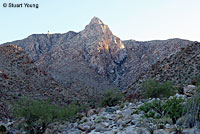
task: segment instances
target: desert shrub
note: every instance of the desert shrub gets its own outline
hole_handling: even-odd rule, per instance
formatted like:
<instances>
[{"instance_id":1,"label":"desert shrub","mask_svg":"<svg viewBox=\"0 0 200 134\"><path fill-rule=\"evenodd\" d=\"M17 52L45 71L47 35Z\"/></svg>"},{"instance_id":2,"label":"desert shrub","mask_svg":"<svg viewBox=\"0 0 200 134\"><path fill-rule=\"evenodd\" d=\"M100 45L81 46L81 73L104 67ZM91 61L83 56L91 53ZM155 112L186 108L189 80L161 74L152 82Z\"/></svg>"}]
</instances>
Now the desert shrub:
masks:
<instances>
[{"instance_id":1,"label":"desert shrub","mask_svg":"<svg viewBox=\"0 0 200 134\"><path fill-rule=\"evenodd\" d=\"M102 100L100 102L100 106L114 106L120 103L123 99L124 98L122 93L119 91L115 89L110 89L104 92Z\"/></svg>"},{"instance_id":2,"label":"desert shrub","mask_svg":"<svg viewBox=\"0 0 200 134\"><path fill-rule=\"evenodd\" d=\"M171 118L174 124L175 124L177 119L181 117L184 112L184 107L183 102L185 101L181 98L174 97L169 99L162 105L162 108L164 112L164 116L167 117Z\"/></svg>"},{"instance_id":3,"label":"desert shrub","mask_svg":"<svg viewBox=\"0 0 200 134\"><path fill-rule=\"evenodd\" d=\"M6 127L2 125L0 127L0 134L4 134L6 131Z\"/></svg>"},{"instance_id":4,"label":"desert shrub","mask_svg":"<svg viewBox=\"0 0 200 134\"><path fill-rule=\"evenodd\" d=\"M80 107L77 107L79 106L73 104L69 105L66 107L61 107L55 104L51 104L50 101L35 100L31 100L26 98L22 100L21 100L15 104L14 109L14 116L18 118L24 118L27 125L27 127L25 128L28 132L32 134L37 133L42 133L45 129L48 124L56 120L60 121L63 120L69 120L71 121L76 118L77 113L80 111Z\"/></svg>"},{"instance_id":5,"label":"desert shrub","mask_svg":"<svg viewBox=\"0 0 200 134\"><path fill-rule=\"evenodd\" d=\"M173 122L171 118L163 117L162 118L154 120L154 122L153 120L154 124L168 124L173 125Z\"/></svg>"},{"instance_id":6,"label":"desert shrub","mask_svg":"<svg viewBox=\"0 0 200 134\"><path fill-rule=\"evenodd\" d=\"M144 116L147 118L151 118L149 117L154 118L160 118L162 115L162 110L163 112L162 107L162 102L159 100L156 99L150 102L146 103L144 103L141 107L140 105L139 110L144 112Z\"/></svg>"},{"instance_id":7,"label":"desert shrub","mask_svg":"<svg viewBox=\"0 0 200 134\"><path fill-rule=\"evenodd\" d=\"M185 86L182 85L180 86L175 87L177 88L177 93L180 94L184 94L184 88L183 87Z\"/></svg>"},{"instance_id":8,"label":"desert shrub","mask_svg":"<svg viewBox=\"0 0 200 134\"><path fill-rule=\"evenodd\" d=\"M142 88L144 92L144 97L147 98L160 98L172 96L175 92L175 88L172 83L173 82L168 81L163 83L161 83L158 81L156 81L152 79L150 79L146 80L146 81L142 83Z\"/></svg>"},{"instance_id":9,"label":"desert shrub","mask_svg":"<svg viewBox=\"0 0 200 134\"><path fill-rule=\"evenodd\" d=\"M144 103L143 105L139 107L139 110L144 112L144 116L147 118L151 118L149 117L156 119L164 118L168 118L172 119L173 123L175 124L177 119L182 116L182 115L184 112L183 99L174 97L164 101L158 100L156 99L148 103Z\"/></svg>"},{"instance_id":10,"label":"desert shrub","mask_svg":"<svg viewBox=\"0 0 200 134\"><path fill-rule=\"evenodd\" d=\"M197 90L196 94L191 97L191 98L187 100L185 107L184 107L186 112L185 113L184 118L183 125L188 124L190 124L190 127L194 127L196 124L199 128L200 126L200 87L198 87Z\"/></svg>"}]
</instances>

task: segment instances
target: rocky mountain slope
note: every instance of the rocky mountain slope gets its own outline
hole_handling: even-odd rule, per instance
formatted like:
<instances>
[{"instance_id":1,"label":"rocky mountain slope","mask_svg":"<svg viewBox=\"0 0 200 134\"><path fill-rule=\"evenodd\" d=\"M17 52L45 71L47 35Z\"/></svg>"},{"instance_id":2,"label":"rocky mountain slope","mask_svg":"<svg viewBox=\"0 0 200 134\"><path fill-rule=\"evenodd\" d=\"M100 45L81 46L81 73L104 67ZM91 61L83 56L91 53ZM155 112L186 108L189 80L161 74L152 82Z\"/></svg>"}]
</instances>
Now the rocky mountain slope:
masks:
<instances>
[{"instance_id":1,"label":"rocky mountain slope","mask_svg":"<svg viewBox=\"0 0 200 134\"><path fill-rule=\"evenodd\" d=\"M116 59L116 62L119 62L118 54L122 52L116 52L118 48L121 45L119 41L117 46L115 42L112 47L108 52L108 43L116 41L109 30L106 25L104 26L101 21L96 18L95 17L87 27L81 32L77 34L73 32L69 32L61 36L57 35L33 35L29 37L23 41L11 42L14 44L18 45L24 49L27 54L32 58L39 67L50 73L53 78L64 85L72 87L78 91L82 90L83 88L94 89L96 88L100 90L115 87L108 79L107 77L103 77L99 74L106 75L106 70L107 66L111 66L115 63L111 59L111 57ZM24 43L24 45L20 45L19 43ZM83 83L80 85L76 84L78 83ZM111 51L114 51L112 56ZM95 70L98 72L100 73L96 73ZM4 45L11 44L8 43ZM85 84L86 86L82 85Z\"/></svg>"},{"instance_id":2,"label":"rocky mountain slope","mask_svg":"<svg viewBox=\"0 0 200 134\"><path fill-rule=\"evenodd\" d=\"M129 86L131 87L127 88L133 90L135 89L139 89L141 87L141 83L148 79L148 78L152 78L159 81L163 82L168 80L173 82L175 85L180 86L186 85L189 84L194 84L195 80L200 76L200 43L196 42L194 42L194 43L186 47L181 49L181 51L177 52L178 53L172 55L168 58L165 58L163 61L159 62L158 61L155 65L154 64L150 70L142 75L141 76L136 82Z\"/></svg>"},{"instance_id":3,"label":"rocky mountain slope","mask_svg":"<svg viewBox=\"0 0 200 134\"><path fill-rule=\"evenodd\" d=\"M54 102L60 104L67 104L70 98L73 97L72 94L73 92L66 88L61 86L47 74L43 71L37 68L37 67L24 52L20 47L14 45L11 45L7 46L0 46L0 97L0 118L9 116L7 111L9 106L14 102L20 98L24 97L25 96L30 98L39 99L50 99Z\"/></svg>"},{"instance_id":4,"label":"rocky mountain slope","mask_svg":"<svg viewBox=\"0 0 200 134\"><path fill-rule=\"evenodd\" d=\"M47 72L58 82L65 86L72 87L78 91L80 91L87 88L90 92L92 89L101 90L115 87L116 86L122 89L137 80L140 75L151 67L155 63L164 59L172 54L178 52L181 48L193 43L190 41L178 39L173 39L161 41L151 41L141 42L132 40L122 41L112 33L108 26L103 23L98 17L94 17L88 25L81 32L77 33L71 31L64 34L44 34L32 35L25 39L4 44L2 45L14 44L21 47L35 63L39 68L43 69Z\"/></svg>"},{"instance_id":5,"label":"rocky mountain slope","mask_svg":"<svg viewBox=\"0 0 200 134\"><path fill-rule=\"evenodd\" d=\"M169 57L170 55L174 54L179 51L180 51L180 49L185 47L192 43L191 41L179 39L170 39L168 40L161 40L149 41L141 42L132 40L124 41L123 42L126 48L128 53L128 57L125 63L126 69L126 70L123 77L121 81L121 86L124 87L125 87L131 83L132 83L137 80L142 73L144 73L151 68L151 66L155 64L157 61L161 61L165 58Z\"/></svg>"}]
</instances>

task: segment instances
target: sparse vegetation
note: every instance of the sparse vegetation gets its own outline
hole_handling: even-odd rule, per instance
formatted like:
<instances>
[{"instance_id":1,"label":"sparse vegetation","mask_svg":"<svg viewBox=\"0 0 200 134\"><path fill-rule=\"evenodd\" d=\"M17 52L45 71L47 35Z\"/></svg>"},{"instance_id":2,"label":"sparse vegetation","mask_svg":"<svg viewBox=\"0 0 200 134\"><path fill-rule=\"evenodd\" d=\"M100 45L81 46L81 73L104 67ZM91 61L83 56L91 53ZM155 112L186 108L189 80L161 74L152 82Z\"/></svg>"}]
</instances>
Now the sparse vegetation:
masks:
<instances>
[{"instance_id":1,"label":"sparse vegetation","mask_svg":"<svg viewBox=\"0 0 200 134\"><path fill-rule=\"evenodd\" d=\"M6 131L6 127L2 125L0 127L0 134L4 134Z\"/></svg>"},{"instance_id":2,"label":"sparse vegetation","mask_svg":"<svg viewBox=\"0 0 200 134\"><path fill-rule=\"evenodd\" d=\"M164 115L165 116L171 118L174 124L176 123L176 120L182 116L184 112L184 107L183 102L184 100L180 98L179 99L175 97L174 97L170 99L169 99L164 103L162 107L163 107Z\"/></svg>"},{"instance_id":3,"label":"sparse vegetation","mask_svg":"<svg viewBox=\"0 0 200 134\"><path fill-rule=\"evenodd\" d=\"M175 88L172 83L173 82L168 81L163 83L158 82L160 81L156 81L154 79L150 79L146 80L144 83L143 81L142 88L144 92L144 97L147 98L159 98L168 97L174 95L176 89Z\"/></svg>"},{"instance_id":4,"label":"sparse vegetation","mask_svg":"<svg viewBox=\"0 0 200 134\"><path fill-rule=\"evenodd\" d=\"M77 113L82 109L78 106L73 104L69 105L66 107L61 107L55 104L51 104L50 101L34 100L30 100L26 98L24 99L19 101L16 105L14 109L14 116L18 118L24 118L27 125L27 127L23 129L25 129L31 134L38 133L42 133L45 129L48 124L54 121L63 120L67 120L71 121L75 119L77 115Z\"/></svg>"},{"instance_id":5,"label":"sparse vegetation","mask_svg":"<svg viewBox=\"0 0 200 134\"><path fill-rule=\"evenodd\" d=\"M157 119L162 117L163 112L162 105L161 101L156 99L156 100L151 101L153 102L145 103L141 106L139 108L140 111L144 111L144 116L147 118L151 118L149 117L153 118L157 118ZM157 116L156 114L157 112Z\"/></svg>"},{"instance_id":6,"label":"sparse vegetation","mask_svg":"<svg viewBox=\"0 0 200 134\"><path fill-rule=\"evenodd\" d=\"M118 104L122 101L124 97L122 93L115 89L110 89L106 91L105 90L103 97L101 102L100 100L100 106L114 106Z\"/></svg>"},{"instance_id":7,"label":"sparse vegetation","mask_svg":"<svg viewBox=\"0 0 200 134\"><path fill-rule=\"evenodd\" d=\"M152 118L157 119L164 118L168 118L172 119L173 123L175 124L177 119L181 117L184 111L183 106L183 99L179 99L175 97L172 98L165 101L157 100L157 99L152 101L152 102L147 103L143 103L145 104L139 107L140 112L141 111L144 111L144 116L147 118Z\"/></svg>"}]
</instances>

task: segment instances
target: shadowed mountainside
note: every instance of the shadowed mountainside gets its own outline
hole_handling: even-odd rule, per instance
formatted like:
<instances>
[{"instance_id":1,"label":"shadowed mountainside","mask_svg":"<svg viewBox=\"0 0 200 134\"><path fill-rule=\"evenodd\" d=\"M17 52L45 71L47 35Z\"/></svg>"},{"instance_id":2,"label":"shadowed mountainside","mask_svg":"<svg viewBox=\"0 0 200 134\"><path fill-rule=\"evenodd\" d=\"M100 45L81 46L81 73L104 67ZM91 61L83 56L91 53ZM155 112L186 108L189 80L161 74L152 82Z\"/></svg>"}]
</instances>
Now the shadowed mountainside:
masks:
<instances>
[{"instance_id":1,"label":"shadowed mountainside","mask_svg":"<svg viewBox=\"0 0 200 134\"><path fill-rule=\"evenodd\" d=\"M154 79L162 82L167 81L171 81L177 86L183 87L183 85L185 86L189 84L193 84L195 81L200 75L200 43L196 42L194 42L194 43L186 47L181 49L182 50L161 61L154 64L150 70L142 75L141 76L137 81L129 86L128 89L133 91L137 89L139 92L139 90L141 87L142 82L143 82L149 78L153 78Z\"/></svg>"},{"instance_id":2,"label":"shadowed mountainside","mask_svg":"<svg viewBox=\"0 0 200 134\"><path fill-rule=\"evenodd\" d=\"M11 104L20 98L26 97L34 99L40 99L44 100L49 99L53 102L61 105L65 105L72 101L72 100L76 98L83 99L91 99L95 97L94 92L88 93L87 93L86 89L85 89L80 92L76 92L70 88L67 88L60 85L49 75L44 71L40 69L37 68L37 67L24 52L20 47L14 45L11 45L7 46L0 46L0 82L0 113L1 117L6 117L8 113L7 111Z\"/></svg>"}]
</instances>

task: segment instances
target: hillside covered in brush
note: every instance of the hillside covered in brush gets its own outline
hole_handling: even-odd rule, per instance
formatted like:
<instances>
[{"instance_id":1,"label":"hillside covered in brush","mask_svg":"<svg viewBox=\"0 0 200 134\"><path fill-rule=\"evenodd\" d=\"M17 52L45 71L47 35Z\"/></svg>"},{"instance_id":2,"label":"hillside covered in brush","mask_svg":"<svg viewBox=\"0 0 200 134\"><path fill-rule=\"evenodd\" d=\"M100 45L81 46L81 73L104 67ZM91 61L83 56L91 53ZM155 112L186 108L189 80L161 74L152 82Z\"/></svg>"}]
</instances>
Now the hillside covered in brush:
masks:
<instances>
[{"instance_id":1,"label":"hillside covered in brush","mask_svg":"<svg viewBox=\"0 0 200 134\"><path fill-rule=\"evenodd\" d=\"M196 81L198 81L200 74L200 43L198 42L194 42L194 43L186 47L181 49L181 51L177 52L178 53L172 55L168 58L165 58L163 61L159 62L152 66L152 68L145 73L134 83L129 86L128 89L132 90L139 89L141 88L141 84L145 81L150 78L160 81L160 82L171 81L174 85L179 86L183 86L189 84L195 84Z\"/></svg>"},{"instance_id":2,"label":"hillside covered in brush","mask_svg":"<svg viewBox=\"0 0 200 134\"><path fill-rule=\"evenodd\" d=\"M7 111L11 104L17 100L26 96L27 97L34 99L43 99L41 100L49 99L59 104L67 104L69 99L73 96L71 95L70 97L70 90L66 88L61 86L46 73L43 71L37 68L37 67L24 52L20 47L14 45L11 45L7 46L0 46L0 62L1 60L0 69L0 117L9 116Z\"/></svg>"}]
</instances>

